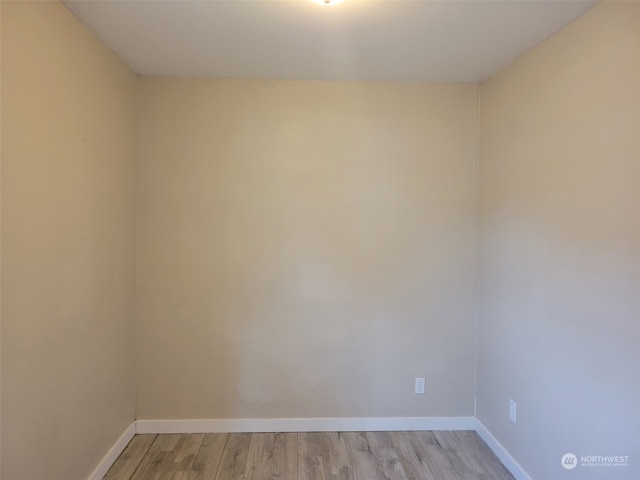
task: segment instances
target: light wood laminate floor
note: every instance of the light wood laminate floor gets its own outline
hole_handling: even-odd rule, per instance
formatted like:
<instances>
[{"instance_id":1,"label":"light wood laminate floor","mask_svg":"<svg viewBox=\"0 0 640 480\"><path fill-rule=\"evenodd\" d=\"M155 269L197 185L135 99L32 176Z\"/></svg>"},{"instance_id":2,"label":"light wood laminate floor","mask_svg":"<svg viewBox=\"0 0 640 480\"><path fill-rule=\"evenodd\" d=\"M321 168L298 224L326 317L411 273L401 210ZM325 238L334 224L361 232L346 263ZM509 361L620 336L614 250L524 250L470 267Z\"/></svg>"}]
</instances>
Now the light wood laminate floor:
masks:
<instances>
[{"instance_id":1,"label":"light wood laminate floor","mask_svg":"<svg viewBox=\"0 0 640 480\"><path fill-rule=\"evenodd\" d=\"M106 480L514 480L512 476L478 435L472 431L420 431L416 432L348 432L283 433L180 434L136 435L105 476Z\"/></svg>"}]
</instances>

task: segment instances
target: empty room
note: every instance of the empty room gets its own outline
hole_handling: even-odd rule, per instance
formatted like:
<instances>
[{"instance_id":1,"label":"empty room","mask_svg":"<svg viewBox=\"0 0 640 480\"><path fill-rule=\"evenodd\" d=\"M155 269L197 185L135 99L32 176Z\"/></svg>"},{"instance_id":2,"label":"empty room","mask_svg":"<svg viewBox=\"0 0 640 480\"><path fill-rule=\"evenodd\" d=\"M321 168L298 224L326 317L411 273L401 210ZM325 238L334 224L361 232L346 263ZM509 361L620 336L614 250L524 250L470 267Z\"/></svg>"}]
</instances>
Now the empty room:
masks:
<instances>
[{"instance_id":1,"label":"empty room","mask_svg":"<svg viewBox=\"0 0 640 480\"><path fill-rule=\"evenodd\" d=\"M640 2L575 0L0 0L0 270L0 479L5 480L633 480L640 479Z\"/></svg>"}]
</instances>

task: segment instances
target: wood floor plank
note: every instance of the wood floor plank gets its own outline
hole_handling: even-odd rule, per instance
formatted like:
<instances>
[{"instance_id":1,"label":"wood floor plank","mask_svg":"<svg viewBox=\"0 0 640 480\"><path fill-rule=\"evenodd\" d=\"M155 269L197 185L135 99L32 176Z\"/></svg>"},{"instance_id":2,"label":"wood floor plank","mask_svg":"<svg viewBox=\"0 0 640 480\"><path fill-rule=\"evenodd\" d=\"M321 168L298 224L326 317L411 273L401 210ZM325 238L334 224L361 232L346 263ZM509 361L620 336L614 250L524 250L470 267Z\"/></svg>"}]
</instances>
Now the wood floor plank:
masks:
<instances>
[{"instance_id":1,"label":"wood floor plank","mask_svg":"<svg viewBox=\"0 0 640 480\"><path fill-rule=\"evenodd\" d=\"M203 440L204 434L182 434L171 453L171 462L160 477L160 480L186 480L193 464L196 455L199 450Z\"/></svg>"},{"instance_id":2,"label":"wood floor plank","mask_svg":"<svg viewBox=\"0 0 640 480\"><path fill-rule=\"evenodd\" d=\"M425 459L421 457L422 453L422 449L416 449L414 445L418 440L414 437L413 432L392 432L391 438L394 448L402 464L404 472L408 480L438 480L435 475L430 469Z\"/></svg>"},{"instance_id":3,"label":"wood floor plank","mask_svg":"<svg viewBox=\"0 0 640 480\"><path fill-rule=\"evenodd\" d=\"M322 447L320 441L320 434L316 432L302 432L298 434L298 472L300 480L325 480L325 474L324 461L322 455Z\"/></svg>"},{"instance_id":4,"label":"wood floor plank","mask_svg":"<svg viewBox=\"0 0 640 480\"><path fill-rule=\"evenodd\" d=\"M254 433L252 436L248 453L244 479L247 480L271 480L273 468L274 433Z\"/></svg>"},{"instance_id":5,"label":"wood floor plank","mask_svg":"<svg viewBox=\"0 0 640 480\"><path fill-rule=\"evenodd\" d=\"M423 444L435 445L439 445L439 443L436 434L437 431L420 431L419 433ZM444 433L450 434L453 432L446 432Z\"/></svg>"},{"instance_id":6,"label":"wood floor plank","mask_svg":"<svg viewBox=\"0 0 640 480\"><path fill-rule=\"evenodd\" d=\"M321 432L320 439L321 451L325 469L325 477L329 480L352 480L352 474L343 434L339 432Z\"/></svg>"},{"instance_id":7,"label":"wood floor plank","mask_svg":"<svg viewBox=\"0 0 640 480\"><path fill-rule=\"evenodd\" d=\"M401 462L395 448L378 448L373 450L373 456L376 468L379 478L386 480L408 480Z\"/></svg>"},{"instance_id":8,"label":"wood floor plank","mask_svg":"<svg viewBox=\"0 0 640 480\"><path fill-rule=\"evenodd\" d=\"M174 450L175 454L175 462L183 464L188 462L190 471L191 466L196 455L200 448L204 438L204 434L183 434Z\"/></svg>"},{"instance_id":9,"label":"wood floor plank","mask_svg":"<svg viewBox=\"0 0 640 480\"><path fill-rule=\"evenodd\" d=\"M366 435L379 477L388 480L408 480L401 462L394 446L391 433L387 432L367 432Z\"/></svg>"},{"instance_id":10,"label":"wood floor plank","mask_svg":"<svg viewBox=\"0 0 640 480\"><path fill-rule=\"evenodd\" d=\"M370 448L366 432L343 432L345 443L347 447L347 451L351 450L352 451L369 452Z\"/></svg>"},{"instance_id":11,"label":"wood floor plank","mask_svg":"<svg viewBox=\"0 0 640 480\"><path fill-rule=\"evenodd\" d=\"M437 431L432 433L437 440L437 445L427 444L428 448L433 452L443 452L450 464L461 479L463 476L471 477L476 476L483 473L483 470L469 457L462 452L461 449L465 442L459 443L456 439L455 432L447 432ZM447 463L436 456L435 458L442 469L448 469ZM424 442L424 434L430 432L417 432L417 434Z\"/></svg>"},{"instance_id":12,"label":"wood floor plank","mask_svg":"<svg viewBox=\"0 0 640 480\"><path fill-rule=\"evenodd\" d=\"M302 480L326 480L323 458L319 456L311 457L299 457L298 467L299 479Z\"/></svg>"},{"instance_id":13,"label":"wood floor plank","mask_svg":"<svg viewBox=\"0 0 640 480\"><path fill-rule=\"evenodd\" d=\"M378 474L373 456L365 432L344 432L345 444L348 456L353 469L353 476L354 480L372 480L380 478Z\"/></svg>"},{"instance_id":14,"label":"wood floor plank","mask_svg":"<svg viewBox=\"0 0 640 480\"><path fill-rule=\"evenodd\" d=\"M374 460L370 452L355 451L352 458L353 466L353 478L356 480L371 480L380 478L378 475Z\"/></svg>"},{"instance_id":15,"label":"wood floor plank","mask_svg":"<svg viewBox=\"0 0 640 480\"><path fill-rule=\"evenodd\" d=\"M469 455L476 464L481 468L483 473L496 480L514 480L513 476L509 471L477 433L473 431L465 431L461 432L454 432L459 439L459 443L465 447L463 454Z\"/></svg>"},{"instance_id":16,"label":"wood floor plank","mask_svg":"<svg viewBox=\"0 0 640 480\"><path fill-rule=\"evenodd\" d=\"M298 478L298 433L276 433L274 439L272 480L289 480Z\"/></svg>"},{"instance_id":17,"label":"wood floor plank","mask_svg":"<svg viewBox=\"0 0 640 480\"><path fill-rule=\"evenodd\" d=\"M155 449L159 451L170 452L175 449L182 434L163 434L158 436L151 449Z\"/></svg>"},{"instance_id":18,"label":"wood floor plank","mask_svg":"<svg viewBox=\"0 0 640 480\"><path fill-rule=\"evenodd\" d=\"M102 480L130 480L135 471L138 467L149 450L151 446L156 439L157 435L135 435L121 454L110 468Z\"/></svg>"},{"instance_id":19,"label":"wood floor plank","mask_svg":"<svg viewBox=\"0 0 640 480\"><path fill-rule=\"evenodd\" d=\"M461 480L443 448L438 444L435 445L423 440L423 432L413 432L414 440L413 444L420 457L422 463L437 479L450 480Z\"/></svg>"},{"instance_id":20,"label":"wood floor plank","mask_svg":"<svg viewBox=\"0 0 640 480\"><path fill-rule=\"evenodd\" d=\"M371 449L381 449L394 448L392 436L392 432L366 432L365 435L367 439L368 444Z\"/></svg>"},{"instance_id":21,"label":"wood floor plank","mask_svg":"<svg viewBox=\"0 0 640 480\"><path fill-rule=\"evenodd\" d=\"M320 440L320 432L298 432L298 451L299 457L307 457L322 456L322 448Z\"/></svg>"},{"instance_id":22,"label":"wood floor plank","mask_svg":"<svg viewBox=\"0 0 640 480\"><path fill-rule=\"evenodd\" d=\"M425 444L439 445L442 449L447 450L454 450L457 446L454 437L455 432L445 431L421 431L416 433ZM435 442L431 439L435 438Z\"/></svg>"},{"instance_id":23,"label":"wood floor plank","mask_svg":"<svg viewBox=\"0 0 640 480\"><path fill-rule=\"evenodd\" d=\"M187 480L210 480L214 478L218 470L228 435L224 433L205 434L199 449L195 457L190 471Z\"/></svg>"},{"instance_id":24,"label":"wood floor plank","mask_svg":"<svg viewBox=\"0 0 640 480\"><path fill-rule=\"evenodd\" d=\"M231 433L228 436L221 460L220 467L216 475L216 480L242 480L244 476L252 434L248 433Z\"/></svg>"},{"instance_id":25,"label":"wood floor plank","mask_svg":"<svg viewBox=\"0 0 640 480\"><path fill-rule=\"evenodd\" d=\"M476 456L475 447L468 437L461 432L449 432L449 437L453 448L447 449L447 455L461 477L468 476L473 473L481 475L490 473L487 468L489 466L480 462Z\"/></svg>"},{"instance_id":26,"label":"wood floor plank","mask_svg":"<svg viewBox=\"0 0 640 480\"><path fill-rule=\"evenodd\" d=\"M130 480L159 480L164 471L172 464L172 452L175 448L180 437L180 434L168 434L166 435L158 435L140 464L132 476Z\"/></svg>"}]
</instances>

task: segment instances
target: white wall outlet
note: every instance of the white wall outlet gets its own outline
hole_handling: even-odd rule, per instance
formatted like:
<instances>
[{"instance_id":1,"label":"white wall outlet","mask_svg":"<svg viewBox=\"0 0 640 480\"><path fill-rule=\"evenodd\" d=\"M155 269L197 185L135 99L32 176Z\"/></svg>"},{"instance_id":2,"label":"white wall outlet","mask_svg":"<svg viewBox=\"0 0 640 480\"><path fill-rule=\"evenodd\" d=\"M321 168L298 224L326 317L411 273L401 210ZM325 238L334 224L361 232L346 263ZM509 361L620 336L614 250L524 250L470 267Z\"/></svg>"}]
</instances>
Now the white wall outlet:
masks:
<instances>
[{"instance_id":1,"label":"white wall outlet","mask_svg":"<svg viewBox=\"0 0 640 480\"><path fill-rule=\"evenodd\" d=\"M511 399L509 399L509 418L514 424L516 423L517 413L517 403Z\"/></svg>"},{"instance_id":2,"label":"white wall outlet","mask_svg":"<svg viewBox=\"0 0 640 480\"><path fill-rule=\"evenodd\" d=\"M426 381L425 383L425 378L421 377L416 377L415 380L415 391L414 389L415 394L425 394L425 387Z\"/></svg>"}]
</instances>

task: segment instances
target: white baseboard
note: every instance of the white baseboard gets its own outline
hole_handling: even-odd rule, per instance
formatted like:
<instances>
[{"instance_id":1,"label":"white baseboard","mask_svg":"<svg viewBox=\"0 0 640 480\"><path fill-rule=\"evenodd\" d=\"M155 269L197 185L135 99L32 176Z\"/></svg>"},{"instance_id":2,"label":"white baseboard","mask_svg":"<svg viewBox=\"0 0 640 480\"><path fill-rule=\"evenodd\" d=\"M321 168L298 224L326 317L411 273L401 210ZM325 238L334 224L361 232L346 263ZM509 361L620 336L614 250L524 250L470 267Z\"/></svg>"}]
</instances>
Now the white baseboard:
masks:
<instances>
[{"instance_id":1,"label":"white baseboard","mask_svg":"<svg viewBox=\"0 0 640 480\"><path fill-rule=\"evenodd\" d=\"M302 432L325 431L393 431L416 430L475 430L476 422L474 417L373 417L347 418L283 418L261 419L188 419L166 420L143 419L136 421L136 432L149 434L160 433L201 433L266 432Z\"/></svg>"},{"instance_id":2,"label":"white baseboard","mask_svg":"<svg viewBox=\"0 0 640 480\"><path fill-rule=\"evenodd\" d=\"M496 455L515 478L517 480L532 480L530 476L525 471L491 433L482 423L479 419L475 418L476 424L475 430Z\"/></svg>"},{"instance_id":3,"label":"white baseboard","mask_svg":"<svg viewBox=\"0 0 640 480\"><path fill-rule=\"evenodd\" d=\"M102 480L106 473L134 436L136 432L136 423L135 421L129 425L111 448L103 458L88 478L88 480Z\"/></svg>"}]
</instances>

